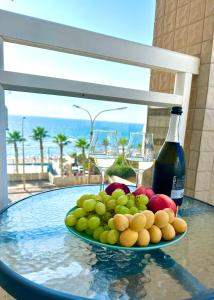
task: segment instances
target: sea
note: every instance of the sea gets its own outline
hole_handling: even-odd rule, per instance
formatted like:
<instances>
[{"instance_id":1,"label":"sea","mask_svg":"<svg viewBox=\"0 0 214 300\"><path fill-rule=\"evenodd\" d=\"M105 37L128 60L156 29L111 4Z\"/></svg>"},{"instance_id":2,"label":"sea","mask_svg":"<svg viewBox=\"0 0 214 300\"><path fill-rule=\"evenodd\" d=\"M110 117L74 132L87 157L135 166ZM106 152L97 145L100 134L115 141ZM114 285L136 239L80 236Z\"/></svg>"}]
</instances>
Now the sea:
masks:
<instances>
[{"instance_id":1,"label":"sea","mask_svg":"<svg viewBox=\"0 0 214 300\"><path fill-rule=\"evenodd\" d=\"M64 148L64 154L70 154L74 152L78 153L82 150L75 147L75 141L80 138L85 138L89 143L90 120L70 119L56 118L31 116L27 116L23 123L23 130L25 141L24 145L25 153L26 158L37 160L35 159L39 157L39 143L32 139L32 132L34 128L39 127L44 127L48 133L49 137L44 140L44 155L47 157L59 157L59 147L53 143L53 137L60 133L62 133L69 137L71 143ZM138 132L143 130L144 124L134 123L130 123L125 120L122 122L96 121L95 120L94 129L111 130L116 130L118 138L123 137L129 139L130 132ZM8 115L8 130L12 131L16 130L22 132L22 116L12 115ZM12 145L7 145L7 157L12 159L14 156L14 150ZM19 143L19 149L20 155L22 150L22 145L23 144Z\"/></svg>"}]
</instances>

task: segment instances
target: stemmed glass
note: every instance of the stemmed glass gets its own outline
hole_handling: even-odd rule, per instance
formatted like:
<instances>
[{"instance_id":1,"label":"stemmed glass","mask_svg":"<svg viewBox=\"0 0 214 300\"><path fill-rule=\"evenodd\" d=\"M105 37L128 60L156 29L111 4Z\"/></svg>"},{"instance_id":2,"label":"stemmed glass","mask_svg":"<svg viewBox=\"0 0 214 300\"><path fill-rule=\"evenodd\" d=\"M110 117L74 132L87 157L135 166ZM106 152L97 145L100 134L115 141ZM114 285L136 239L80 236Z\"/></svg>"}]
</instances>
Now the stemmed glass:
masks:
<instances>
[{"instance_id":1,"label":"stemmed glass","mask_svg":"<svg viewBox=\"0 0 214 300\"><path fill-rule=\"evenodd\" d=\"M153 134L149 133L133 132L131 132L129 141L125 157L129 164L135 172L136 174L136 186L140 185L142 181L143 172L148 169L151 168L154 162L154 153Z\"/></svg>"},{"instance_id":2,"label":"stemmed glass","mask_svg":"<svg viewBox=\"0 0 214 300\"><path fill-rule=\"evenodd\" d=\"M101 181L100 190L104 190L104 185L105 171L113 164L115 160L118 156L118 149L117 136L116 131L106 130L94 130L91 143L89 149L89 157L93 159L101 174Z\"/></svg>"}]
</instances>

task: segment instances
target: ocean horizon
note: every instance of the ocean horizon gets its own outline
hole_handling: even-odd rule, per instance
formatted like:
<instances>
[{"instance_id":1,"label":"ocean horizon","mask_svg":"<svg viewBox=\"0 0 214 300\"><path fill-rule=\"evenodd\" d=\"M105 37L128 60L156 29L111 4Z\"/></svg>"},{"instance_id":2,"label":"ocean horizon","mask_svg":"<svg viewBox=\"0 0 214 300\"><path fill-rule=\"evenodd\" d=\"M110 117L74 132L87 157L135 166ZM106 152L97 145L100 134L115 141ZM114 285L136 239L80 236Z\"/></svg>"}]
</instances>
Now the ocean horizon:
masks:
<instances>
[{"instance_id":1,"label":"ocean horizon","mask_svg":"<svg viewBox=\"0 0 214 300\"><path fill-rule=\"evenodd\" d=\"M52 142L54 136L60 133L62 133L69 137L72 142L64 148L64 154L68 154L74 152L80 153L82 150L75 147L75 140L82 138L86 138L89 142L90 121L85 119L76 119L54 118L49 117L29 116L25 117L23 129L24 127L25 149L25 153L26 157L39 157L39 144L31 138L33 129L37 127L44 127L48 133L49 137L44 140L44 152L45 156L59 156L59 151L58 146ZM100 120L96 121L95 120L94 129L111 130L116 130L118 138L123 137L129 139L130 132L135 132L143 130L144 124L124 122L98 121ZM22 132L22 116L14 115L8 115L8 128L10 132L16 130ZM14 157L14 152L13 145L7 145L7 154L8 158ZM19 146L21 152L21 142Z\"/></svg>"}]
</instances>

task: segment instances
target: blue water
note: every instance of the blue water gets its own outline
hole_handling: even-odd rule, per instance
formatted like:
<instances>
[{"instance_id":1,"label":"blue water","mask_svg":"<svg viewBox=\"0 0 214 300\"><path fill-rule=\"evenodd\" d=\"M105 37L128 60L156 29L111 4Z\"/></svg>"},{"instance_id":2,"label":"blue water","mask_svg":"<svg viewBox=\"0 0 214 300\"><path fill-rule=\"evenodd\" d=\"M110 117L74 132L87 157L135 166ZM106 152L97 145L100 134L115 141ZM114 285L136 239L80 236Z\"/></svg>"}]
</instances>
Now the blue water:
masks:
<instances>
[{"instance_id":1,"label":"blue water","mask_svg":"<svg viewBox=\"0 0 214 300\"><path fill-rule=\"evenodd\" d=\"M62 133L69 137L73 142L65 147L65 154L76 152L80 152L81 149L75 148L75 139L81 138L85 138L89 141L89 134L90 124L89 120L65 119L56 118L40 117L27 117L24 121L24 136L26 140L25 145L25 154L30 157L39 156L39 147L38 142L33 141L31 137L33 128L40 127L44 127L48 131L49 137L44 141L45 155L58 155L59 151L58 147L52 143L53 137L60 133ZM142 131L143 127L143 124L130 123L126 122L122 123L116 122L100 121L96 121L95 124L94 129L113 130L117 131L118 138L123 137L129 138L129 133L133 131ZM9 115L8 120L8 127L10 131L17 130L21 132L22 122L22 116ZM7 149L8 157L14 156L14 152L13 147L8 145Z\"/></svg>"}]
</instances>

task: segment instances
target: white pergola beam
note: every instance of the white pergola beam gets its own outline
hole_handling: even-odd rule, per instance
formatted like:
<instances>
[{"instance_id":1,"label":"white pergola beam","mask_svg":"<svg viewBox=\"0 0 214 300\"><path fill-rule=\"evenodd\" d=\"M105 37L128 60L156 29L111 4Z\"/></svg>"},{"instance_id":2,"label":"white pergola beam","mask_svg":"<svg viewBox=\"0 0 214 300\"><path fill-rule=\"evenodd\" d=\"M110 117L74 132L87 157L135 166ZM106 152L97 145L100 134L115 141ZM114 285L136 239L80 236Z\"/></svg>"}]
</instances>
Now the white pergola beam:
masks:
<instances>
[{"instance_id":1,"label":"white pergola beam","mask_svg":"<svg viewBox=\"0 0 214 300\"><path fill-rule=\"evenodd\" d=\"M4 94L4 90L8 90L37 93L103 100L118 102L141 104L153 106L165 106L182 105L184 111L181 132L181 141L183 143L187 116L192 74L199 74L199 66L200 62L198 58L184 54L125 40L68 26L0 10L0 209L6 206L8 201L7 192L6 147L6 138L5 131L7 124ZM176 73L176 81L174 94L145 91L106 85L70 80L27 74L4 71L3 50L3 42L7 42L57 51L95 58L114 62L160 70Z\"/></svg>"},{"instance_id":2,"label":"white pergola beam","mask_svg":"<svg viewBox=\"0 0 214 300\"><path fill-rule=\"evenodd\" d=\"M21 73L0 70L0 83L5 90L9 90L27 92L47 94L75 97L93 99L104 100L118 102L161 106L182 105L182 96L180 95L163 93L140 90L105 85L86 82L63 79L42 76L25 74Z\"/></svg>"},{"instance_id":3,"label":"white pergola beam","mask_svg":"<svg viewBox=\"0 0 214 300\"><path fill-rule=\"evenodd\" d=\"M63 52L85 56L127 64L155 69L161 69L176 72L186 72L194 74L199 74L199 58L180 53L156 47L141 44L89 31L51 22L35 18L0 10L0 35L4 41Z\"/></svg>"}]
</instances>

